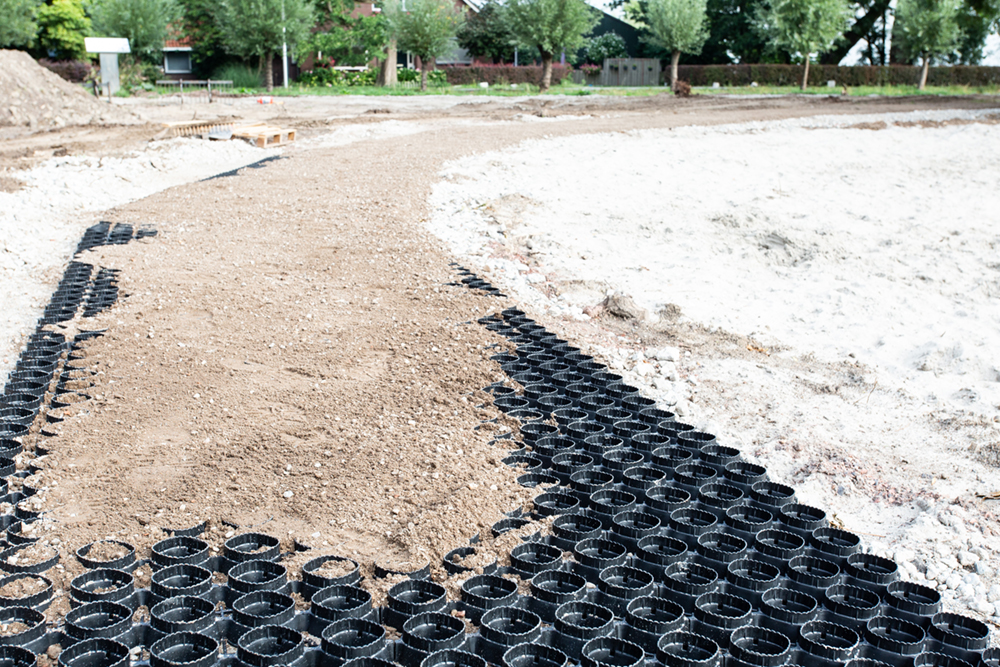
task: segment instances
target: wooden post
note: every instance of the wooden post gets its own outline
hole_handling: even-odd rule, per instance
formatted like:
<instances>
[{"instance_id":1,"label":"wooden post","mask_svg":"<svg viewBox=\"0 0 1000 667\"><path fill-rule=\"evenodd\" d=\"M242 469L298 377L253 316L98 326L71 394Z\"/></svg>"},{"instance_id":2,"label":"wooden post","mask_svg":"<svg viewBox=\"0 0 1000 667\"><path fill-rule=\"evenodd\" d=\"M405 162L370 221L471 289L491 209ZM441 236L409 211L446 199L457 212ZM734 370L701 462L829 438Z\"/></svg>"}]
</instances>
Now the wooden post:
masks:
<instances>
[{"instance_id":1,"label":"wooden post","mask_svg":"<svg viewBox=\"0 0 1000 667\"><path fill-rule=\"evenodd\" d=\"M211 82L210 78L207 82L208 98L208 103L211 104L212 102L212 95Z\"/></svg>"}]
</instances>

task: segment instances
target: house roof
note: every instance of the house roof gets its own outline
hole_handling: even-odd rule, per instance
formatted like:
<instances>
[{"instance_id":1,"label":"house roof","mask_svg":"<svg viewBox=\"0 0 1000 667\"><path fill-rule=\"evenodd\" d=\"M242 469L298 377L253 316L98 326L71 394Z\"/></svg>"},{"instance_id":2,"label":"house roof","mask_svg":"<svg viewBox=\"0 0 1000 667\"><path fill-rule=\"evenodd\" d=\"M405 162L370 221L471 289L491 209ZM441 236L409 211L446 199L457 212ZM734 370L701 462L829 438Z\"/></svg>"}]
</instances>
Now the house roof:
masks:
<instances>
[{"instance_id":1,"label":"house roof","mask_svg":"<svg viewBox=\"0 0 1000 667\"><path fill-rule=\"evenodd\" d=\"M185 36L179 39L169 39L164 41L163 47L166 49L190 49L193 45L192 41L189 36Z\"/></svg>"}]
</instances>

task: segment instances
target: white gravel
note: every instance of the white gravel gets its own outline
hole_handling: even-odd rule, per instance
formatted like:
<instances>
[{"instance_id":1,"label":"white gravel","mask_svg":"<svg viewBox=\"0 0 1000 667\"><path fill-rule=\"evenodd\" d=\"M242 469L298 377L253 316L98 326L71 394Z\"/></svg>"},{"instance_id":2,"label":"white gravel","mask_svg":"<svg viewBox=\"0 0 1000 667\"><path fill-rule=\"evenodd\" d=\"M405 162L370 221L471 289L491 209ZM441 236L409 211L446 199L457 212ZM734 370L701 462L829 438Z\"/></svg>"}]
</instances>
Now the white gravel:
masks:
<instances>
[{"instance_id":1,"label":"white gravel","mask_svg":"<svg viewBox=\"0 0 1000 667\"><path fill-rule=\"evenodd\" d=\"M53 158L30 170L4 173L26 185L14 193L0 193L0 283L4 288L3 309L0 315L0 384L5 383L23 345L24 337L33 331L40 315L84 231L99 220L98 212L136 200L159 191L237 168L275 154L276 150L261 150L242 142L210 142L188 138L149 143L144 149L119 157L67 157ZM155 221L135 220L136 226Z\"/></svg>"},{"instance_id":2,"label":"white gravel","mask_svg":"<svg viewBox=\"0 0 1000 667\"><path fill-rule=\"evenodd\" d=\"M509 150L472 156L447 165L430 199L435 213L429 227L474 269L482 271L545 322L584 321L606 294L623 291L649 312L648 323L670 331L665 306L679 306L683 323L723 350L727 331L747 338L760 357L649 348L635 338L611 340L595 326L592 349L657 399L767 467L773 479L793 485L802 501L825 509L848 529L860 533L872 552L897 558L904 577L941 589L947 607L1000 623L1000 538L989 502L976 496L1000 492L998 469L981 464L971 452L1000 443L1000 239L996 227L1000 210L1000 113L984 110L831 117L569 137L526 142ZM893 123L991 119L987 122L903 127ZM886 123L882 131L847 127L861 123Z\"/></svg>"}]
</instances>

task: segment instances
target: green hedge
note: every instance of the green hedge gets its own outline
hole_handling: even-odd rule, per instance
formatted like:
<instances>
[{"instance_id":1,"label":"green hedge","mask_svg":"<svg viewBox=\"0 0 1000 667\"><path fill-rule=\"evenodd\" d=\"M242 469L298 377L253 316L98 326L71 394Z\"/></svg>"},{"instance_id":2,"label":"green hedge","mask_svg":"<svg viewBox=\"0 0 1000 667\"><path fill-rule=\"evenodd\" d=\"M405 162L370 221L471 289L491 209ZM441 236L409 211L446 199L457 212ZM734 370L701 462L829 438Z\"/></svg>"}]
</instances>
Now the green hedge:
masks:
<instances>
[{"instance_id":1,"label":"green hedge","mask_svg":"<svg viewBox=\"0 0 1000 667\"><path fill-rule=\"evenodd\" d=\"M542 76L542 67L533 65L527 66L499 65L474 65L470 66L453 66L441 67L447 74L448 82L453 85L474 85L485 81L492 86L499 84L518 84L527 83L539 86ZM568 76L571 68L560 65L554 64L552 68L551 84L555 86Z\"/></svg>"},{"instance_id":2,"label":"green hedge","mask_svg":"<svg viewBox=\"0 0 1000 667\"><path fill-rule=\"evenodd\" d=\"M724 86L748 86L754 82L763 86L790 86L800 84L802 75L802 66L770 64L745 65L683 65L679 67L678 77L695 86L711 86L714 82ZM853 66L811 65L809 83L815 86L825 85L828 80L835 80L838 86L850 86L915 85L919 82L920 68L916 66ZM974 66L930 67L927 84L934 86L979 86L1000 85L1000 67Z\"/></svg>"}]
</instances>

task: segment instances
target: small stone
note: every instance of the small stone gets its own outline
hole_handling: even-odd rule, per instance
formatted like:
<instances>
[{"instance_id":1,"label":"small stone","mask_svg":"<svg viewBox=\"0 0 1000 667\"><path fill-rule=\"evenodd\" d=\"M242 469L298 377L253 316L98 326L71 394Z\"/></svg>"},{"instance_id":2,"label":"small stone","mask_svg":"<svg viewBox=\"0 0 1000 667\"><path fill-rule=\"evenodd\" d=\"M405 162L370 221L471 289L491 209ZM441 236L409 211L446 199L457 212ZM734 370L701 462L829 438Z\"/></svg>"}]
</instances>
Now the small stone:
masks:
<instances>
[{"instance_id":1,"label":"small stone","mask_svg":"<svg viewBox=\"0 0 1000 667\"><path fill-rule=\"evenodd\" d=\"M289 499L293 497L294 496L294 492L290 490L287 490L282 494L285 499Z\"/></svg>"},{"instance_id":2,"label":"small stone","mask_svg":"<svg viewBox=\"0 0 1000 667\"><path fill-rule=\"evenodd\" d=\"M960 578L956 573L952 573L947 577L943 583L948 589L955 590L959 588L962 584L961 576Z\"/></svg>"},{"instance_id":3,"label":"small stone","mask_svg":"<svg viewBox=\"0 0 1000 667\"><path fill-rule=\"evenodd\" d=\"M638 376L644 377L651 374L655 372L655 368L649 363L644 361L639 361L635 366L633 370Z\"/></svg>"},{"instance_id":4,"label":"small stone","mask_svg":"<svg viewBox=\"0 0 1000 667\"><path fill-rule=\"evenodd\" d=\"M659 361L676 362L680 360L680 353L679 348L671 346L667 346L658 349L653 352L651 356Z\"/></svg>"},{"instance_id":5,"label":"small stone","mask_svg":"<svg viewBox=\"0 0 1000 667\"><path fill-rule=\"evenodd\" d=\"M968 551L960 551L958 554L958 561L962 567L971 567L980 560L978 556Z\"/></svg>"}]
</instances>

